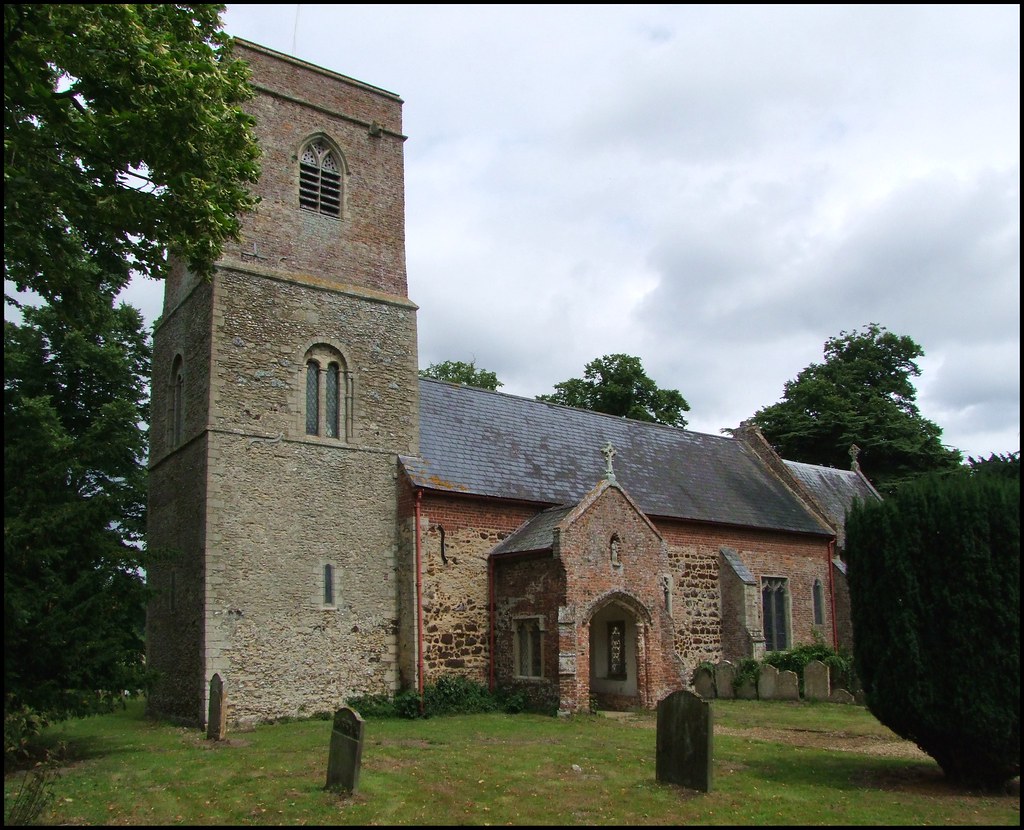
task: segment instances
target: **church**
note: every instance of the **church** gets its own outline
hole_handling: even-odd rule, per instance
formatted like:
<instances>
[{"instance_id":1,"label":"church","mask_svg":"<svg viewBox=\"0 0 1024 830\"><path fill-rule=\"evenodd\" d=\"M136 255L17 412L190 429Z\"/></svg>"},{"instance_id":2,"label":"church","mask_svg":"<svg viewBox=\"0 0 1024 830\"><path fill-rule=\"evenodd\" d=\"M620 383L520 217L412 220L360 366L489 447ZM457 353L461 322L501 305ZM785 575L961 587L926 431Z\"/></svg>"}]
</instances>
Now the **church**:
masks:
<instances>
[{"instance_id":1,"label":"church","mask_svg":"<svg viewBox=\"0 0 1024 830\"><path fill-rule=\"evenodd\" d=\"M205 724L209 683L216 673L226 683L229 722L239 724L332 711L352 696L418 690L453 672L490 686L522 689L538 705L567 714L590 708L654 707L668 692L690 687L693 671L701 662L751 657L819 639L838 646L850 642L848 599L842 555L844 513L855 500L879 498L855 462L846 471L782 460L751 423L726 436L709 435L418 377L416 303L407 295L402 100L393 93L239 39L235 52L250 64L256 95L248 104L263 152L258 210L244 219L241 242L225 248L212 280L200 279L178 264L166 284L163 311L154 329L148 531L153 595L147 611L147 664L159 677L147 701L152 714L186 724Z\"/></svg>"}]
</instances>

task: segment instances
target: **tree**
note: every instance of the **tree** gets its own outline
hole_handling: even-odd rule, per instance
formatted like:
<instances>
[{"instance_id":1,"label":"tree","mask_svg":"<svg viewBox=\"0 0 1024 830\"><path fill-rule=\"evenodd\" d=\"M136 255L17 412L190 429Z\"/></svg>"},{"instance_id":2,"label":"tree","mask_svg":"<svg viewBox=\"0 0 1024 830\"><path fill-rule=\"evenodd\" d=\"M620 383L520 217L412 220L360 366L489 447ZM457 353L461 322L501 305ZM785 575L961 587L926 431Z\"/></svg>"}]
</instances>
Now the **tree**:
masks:
<instances>
[{"instance_id":1,"label":"tree","mask_svg":"<svg viewBox=\"0 0 1024 830\"><path fill-rule=\"evenodd\" d=\"M646 373L639 358L623 354L610 354L594 360L586 365L583 379L574 378L555 384L554 394L537 396L538 400L581 408L637 420L659 423L683 428L688 423L682 413L690 410L689 404L677 390L659 389L656 384Z\"/></svg>"},{"instance_id":2,"label":"tree","mask_svg":"<svg viewBox=\"0 0 1024 830\"><path fill-rule=\"evenodd\" d=\"M246 65L230 56L230 38L220 31L222 4L8 4L4 6L5 167L4 256L5 276L19 291L34 290L45 300L81 301L98 291L113 297L136 274L160 279L168 270L167 250L174 249L198 274L209 275L225 241L238 237L239 215L256 205L247 187L260 175L253 121L239 106L251 95ZM17 305L17 299L5 294L5 301Z\"/></svg>"},{"instance_id":3,"label":"tree","mask_svg":"<svg viewBox=\"0 0 1024 830\"><path fill-rule=\"evenodd\" d=\"M150 349L140 313L129 306L114 307L107 301L62 308L25 308L23 324L4 322L4 579L5 757L24 739L26 722L37 716L44 722L108 709L124 689L140 689L143 675L144 584L141 573L145 502L146 430Z\"/></svg>"},{"instance_id":4,"label":"tree","mask_svg":"<svg viewBox=\"0 0 1024 830\"><path fill-rule=\"evenodd\" d=\"M905 485L883 502L856 503L846 522L848 568L855 663L871 712L896 733L914 742L937 761L950 781L997 789L1020 773L1020 467L1009 462L1001 473L963 471L927 474Z\"/></svg>"},{"instance_id":5,"label":"tree","mask_svg":"<svg viewBox=\"0 0 1024 830\"><path fill-rule=\"evenodd\" d=\"M960 451L942 446L940 428L920 414L911 378L921 375L915 360L925 353L910 337L897 335L872 322L861 331L843 332L825 342L823 364L812 363L784 386L783 400L759 410L752 419L761 429L766 439L782 456L790 460L835 467L848 467L851 444L859 446L862 469L880 490L890 491L903 482L925 472L956 469L962 460Z\"/></svg>"},{"instance_id":6,"label":"tree","mask_svg":"<svg viewBox=\"0 0 1024 830\"><path fill-rule=\"evenodd\" d=\"M498 380L494 372L476 368L475 360L468 363L457 361L448 361L429 365L427 369L420 370L419 375L423 377L495 391L504 384Z\"/></svg>"},{"instance_id":7,"label":"tree","mask_svg":"<svg viewBox=\"0 0 1024 830\"><path fill-rule=\"evenodd\" d=\"M221 30L222 4L7 4L4 8L5 165L4 268L17 293L5 293L5 305L21 308L21 323L5 321L5 756L31 723L108 708L119 692L142 683L144 472L149 345L138 311L114 303L119 292L134 275L163 278L173 252L199 275L210 275L226 240L237 238L241 215L257 203L248 188L260 175L253 120L240 106L252 94L246 64L231 57L231 40ZM35 292L42 306L22 308L25 292Z\"/></svg>"}]
</instances>

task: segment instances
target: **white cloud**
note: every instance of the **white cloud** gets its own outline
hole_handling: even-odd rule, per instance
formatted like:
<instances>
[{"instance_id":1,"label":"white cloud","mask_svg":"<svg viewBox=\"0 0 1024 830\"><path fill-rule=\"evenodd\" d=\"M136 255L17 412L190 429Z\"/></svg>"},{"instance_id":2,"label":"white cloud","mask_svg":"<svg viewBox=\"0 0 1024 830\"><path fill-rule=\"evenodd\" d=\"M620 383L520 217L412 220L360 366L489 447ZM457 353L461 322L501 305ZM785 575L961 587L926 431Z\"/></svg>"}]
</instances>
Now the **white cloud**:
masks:
<instances>
[{"instance_id":1,"label":"white cloud","mask_svg":"<svg viewBox=\"0 0 1024 830\"><path fill-rule=\"evenodd\" d=\"M679 389L691 404L690 425L707 433L731 426L781 397L784 383L821 355L826 339L874 321L913 339L927 352L917 384L922 413L944 428L944 441L975 457L1019 449L1019 6L440 5L229 5L227 31L402 95L406 135L407 255L411 298L419 304L420 364L464 359L497 373L505 391L530 396L545 393L604 353L636 354L659 386Z\"/></svg>"}]
</instances>

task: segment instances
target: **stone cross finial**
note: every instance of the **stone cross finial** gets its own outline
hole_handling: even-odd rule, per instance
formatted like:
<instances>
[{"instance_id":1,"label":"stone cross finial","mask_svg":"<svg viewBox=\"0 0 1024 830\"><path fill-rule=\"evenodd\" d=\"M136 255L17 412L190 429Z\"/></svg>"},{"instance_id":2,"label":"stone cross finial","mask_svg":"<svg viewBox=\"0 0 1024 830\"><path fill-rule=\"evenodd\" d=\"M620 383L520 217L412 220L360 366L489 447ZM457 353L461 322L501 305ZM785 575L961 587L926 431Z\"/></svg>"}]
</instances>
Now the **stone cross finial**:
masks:
<instances>
[{"instance_id":1,"label":"stone cross finial","mask_svg":"<svg viewBox=\"0 0 1024 830\"><path fill-rule=\"evenodd\" d=\"M861 449L855 444L851 444L849 451L852 463L850 468L855 472L860 470L858 458Z\"/></svg>"},{"instance_id":2,"label":"stone cross finial","mask_svg":"<svg viewBox=\"0 0 1024 830\"><path fill-rule=\"evenodd\" d=\"M610 440L601 450L602 455L604 455L606 462L606 467L605 476L607 480L614 483L615 481L615 475L612 466L612 459L616 453L616 452Z\"/></svg>"}]
</instances>

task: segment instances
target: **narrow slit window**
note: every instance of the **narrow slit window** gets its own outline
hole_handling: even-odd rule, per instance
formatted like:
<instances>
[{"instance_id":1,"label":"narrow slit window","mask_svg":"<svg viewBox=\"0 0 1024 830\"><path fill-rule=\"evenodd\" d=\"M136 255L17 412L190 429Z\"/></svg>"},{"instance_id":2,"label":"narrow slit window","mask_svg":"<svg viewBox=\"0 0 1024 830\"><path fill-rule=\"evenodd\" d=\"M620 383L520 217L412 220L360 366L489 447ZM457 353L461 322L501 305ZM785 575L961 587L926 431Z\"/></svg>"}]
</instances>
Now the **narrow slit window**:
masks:
<instances>
[{"instance_id":1,"label":"narrow slit window","mask_svg":"<svg viewBox=\"0 0 1024 830\"><path fill-rule=\"evenodd\" d=\"M326 435L331 438L337 438L339 434L339 411L340 369L337 363L329 363L326 377L325 426Z\"/></svg>"},{"instance_id":2,"label":"narrow slit window","mask_svg":"<svg viewBox=\"0 0 1024 830\"><path fill-rule=\"evenodd\" d=\"M334 566L328 563L323 565L323 605L334 605L335 601L334 582Z\"/></svg>"},{"instance_id":3,"label":"narrow slit window","mask_svg":"<svg viewBox=\"0 0 1024 830\"><path fill-rule=\"evenodd\" d=\"M320 382L319 378L320 368L318 363L314 361L308 361L306 368L306 433L310 435L319 435L319 390Z\"/></svg>"},{"instance_id":4,"label":"narrow slit window","mask_svg":"<svg viewBox=\"0 0 1024 830\"><path fill-rule=\"evenodd\" d=\"M300 161L299 202L301 208L323 214L336 217L340 216L342 199L342 169L334 152L323 141L317 140L306 146Z\"/></svg>"},{"instance_id":5,"label":"narrow slit window","mask_svg":"<svg viewBox=\"0 0 1024 830\"><path fill-rule=\"evenodd\" d=\"M815 625L824 625L824 589L821 581L816 579L813 586L813 616Z\"/></svg>"}]
</instances>

